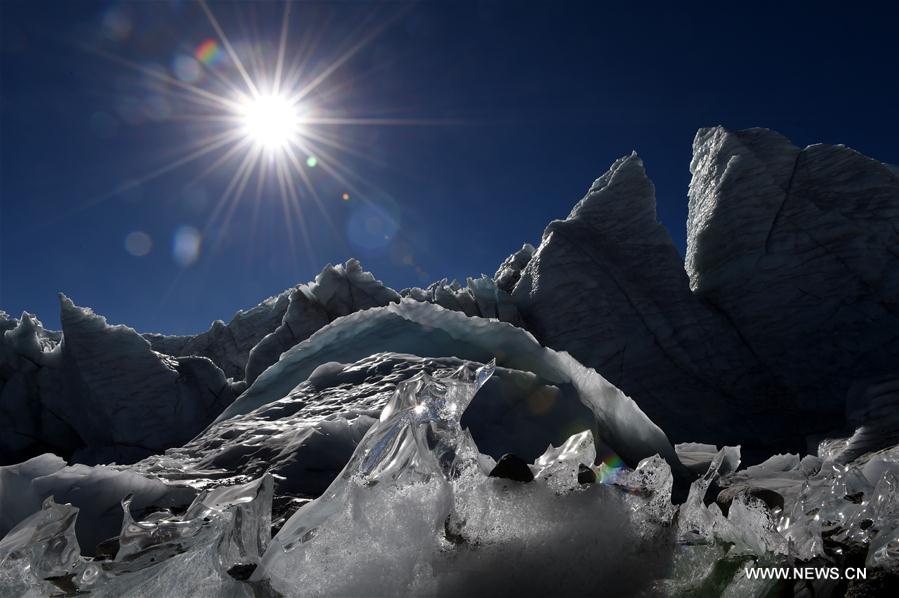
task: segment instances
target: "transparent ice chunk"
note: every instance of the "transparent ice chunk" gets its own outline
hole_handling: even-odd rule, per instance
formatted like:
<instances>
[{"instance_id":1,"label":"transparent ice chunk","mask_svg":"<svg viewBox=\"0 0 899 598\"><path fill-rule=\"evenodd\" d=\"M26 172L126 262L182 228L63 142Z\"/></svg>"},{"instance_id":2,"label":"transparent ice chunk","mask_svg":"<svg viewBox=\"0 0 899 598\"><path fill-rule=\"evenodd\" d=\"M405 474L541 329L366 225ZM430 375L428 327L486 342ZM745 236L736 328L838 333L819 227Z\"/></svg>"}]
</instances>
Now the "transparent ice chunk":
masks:
<instances>
[{"instance_id":1,"label":"transparent ice chunk","mask_svg":"<svg viewBox=\"0 0 899 598\"><path fill-rule=\"evenodd\" d=\"M717 531L727 527L728 523L717 504L713 503L706 508L704 499L711 483L721 475L735 471L740 461L740 452L739 447L724 447L715 455L706 473L691 484L687 499L680 508L678 516L678 541L684 543L705 543L713 541Z\"/></svg>"},{"instance_id":2,"label":"transparent ice chunk","mask_svg":"<svg viewBox=\"0 0 899 598\"><path fill-rule=\"evenodd\" d=\"M535 479L544 482L557 493L565 492L579 487L578 478L579 466L584 465L591 468L596 458L596 452L592 432L588 430L569 437L560 447L556 448L550 445L544 453L535 461L534 466L536 470Z\"/></svg>"}]
</instances>

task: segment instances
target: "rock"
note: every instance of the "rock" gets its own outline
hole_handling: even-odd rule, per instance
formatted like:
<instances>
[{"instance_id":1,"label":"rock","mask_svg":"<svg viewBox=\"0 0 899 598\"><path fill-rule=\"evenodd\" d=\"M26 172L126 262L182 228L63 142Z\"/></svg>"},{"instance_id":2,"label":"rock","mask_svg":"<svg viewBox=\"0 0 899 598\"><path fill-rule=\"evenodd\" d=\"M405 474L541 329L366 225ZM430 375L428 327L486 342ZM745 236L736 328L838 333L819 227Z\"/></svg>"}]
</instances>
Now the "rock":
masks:
<instances>
[{"instance_id":1,"label":"rock","mask_svg":"<svg viewBox=\"0 0 899 598\"><path fill-rule=\"evenodd\" d=\"M227 572L231 577L240 581L245 581L249 579L252 574L257 568L258 564L254 563L237 563L228 569Z\"/></svg>"},{"instance_id":2,"label":"rock","mask_svg":"<svg viewBox=\"0 0 899 598\"><path fill-rule=\"evenodd\" d=\"M489 477L502 478L526 483L534 481L534 476L528 464L521 458L508 452L501 457L494 468L489 472Z\"/></svg>"},{"instance_id":3,"label":"rock","mask_svg":"<svg viewBox=\"0 0 899 598\"><path fill-rule=\"evenodd\" d=\"M597 479L596 473L589 467L583 464L579 465L577 480L579 484L591 484L596 483Z\"/></svg>"}]
</instances>

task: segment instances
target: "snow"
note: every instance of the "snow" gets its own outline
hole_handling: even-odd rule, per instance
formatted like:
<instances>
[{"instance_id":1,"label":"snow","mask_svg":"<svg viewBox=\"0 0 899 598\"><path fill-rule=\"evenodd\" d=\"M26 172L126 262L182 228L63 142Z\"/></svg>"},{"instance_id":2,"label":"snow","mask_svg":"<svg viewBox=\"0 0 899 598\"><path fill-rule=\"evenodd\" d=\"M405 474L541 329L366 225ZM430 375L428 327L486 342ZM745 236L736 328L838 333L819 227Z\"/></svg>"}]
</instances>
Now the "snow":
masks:
<instances>
[{"instance_id":1,"label":"snow","mask_svg":"<svg viewBox=\"0 0 899 598\"><path fill-rule=\"evenodd\" d=\"M238 380L243 379L250 350L280 324L288 307L290 289L263 301L251 309L240 311L226 324L220 320L214 321L208 330L197 335L183 336L148 334L142 335L151 343L153 350L176 357L189 356L201 356L209 358L229 377Z\"/></svg>"},{"instance_id":2,"label":"snow","mask_svg":"<svg viewBox=\"0 0 899 598\"><path fill-rule=\"evenodd\" d=\"M350 259L344 265L326 266L312 283L300 286L289 293L290 302L279 326L266 336L250 351L246 369L246 381L251 383L269 366L277 361L281 353L309 337L317 330L336 318L358 311L380 306L401 300L399 294L384 285L369 272L364 271L358 260Z\"/></svg>"},{"instance_id":3,"label":"snow","mask_svg":"<svg viewBox=\"0 0 899 598\"><path fill-rule=\"evenodd\" d=\"M465 288L456 281L448 282L446 278L423 289L415 287L403 290L402 295L418 301L433 303L450 310L458 311L470 316L476 316L486 318L494 318L517 325L521 324L520 314L508 290L501 288L496 279L492 279L483 274L478 278L467 278Z\"/></svg>"},{"instance_id":4,"label":"snow","mask_svg":"<svg viewBox=\"0 0 899 598\"><path fill-rule=\"evenodd\" d=\"M233 379L253 381L264 369L276 361L281 352L307 337L333 319L357 311L399 300L399 294L384 285L369 272L364 271L358 260L350 259L345 264L327 265L312 282L286 290L245 311L239 311L227 325L217 319L208 331L194 336L172 336L156 334L143 334L151 343L154 350L173 356L204 356L211 360Z\"/></svg>"}]
</instances>

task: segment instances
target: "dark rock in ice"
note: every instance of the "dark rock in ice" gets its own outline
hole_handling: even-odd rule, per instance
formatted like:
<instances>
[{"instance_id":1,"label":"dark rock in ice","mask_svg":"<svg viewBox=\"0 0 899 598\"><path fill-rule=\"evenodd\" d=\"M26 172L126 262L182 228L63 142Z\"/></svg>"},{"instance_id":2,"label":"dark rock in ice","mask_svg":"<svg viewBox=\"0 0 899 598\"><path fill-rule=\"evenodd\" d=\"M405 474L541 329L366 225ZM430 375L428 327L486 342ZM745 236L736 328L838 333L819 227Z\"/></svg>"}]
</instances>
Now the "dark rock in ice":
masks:
<instances>
[{"instance_id":1,"label":"dark rock in ice","mask_svg":"<svg viewBox=\"0 0 899 598\"><path fill-rule=\"evenodd\" d=\"M489 477L502 478L520 482L533 482L534 476L528 464L522 459L515 454L507 453L500 458L496 465L489 473Z\"/></svg>"},{"instance_id":2,"label":"dark rock in ice","mask_svg":"<svg viewBox=\"0 0 899 598\"><path fill-rule=\"evenodd\" d=\"M597 479L596 474L591 468L583 464L579 464L577 480L579 484L591 484L596 483Z\"/></svg>"},{"instance_id":3,"label":"dark rock in ice","mask_svg":"<svg viewBox=\"0 0 899 598\"><path fill-rule=\"evenodd\" d=\"M245 581L249 579L252 574L256 569L258 565L257 563L238 563L229 568L226 572L232 577L240 581Z\"/></svg>"}]
</instances>

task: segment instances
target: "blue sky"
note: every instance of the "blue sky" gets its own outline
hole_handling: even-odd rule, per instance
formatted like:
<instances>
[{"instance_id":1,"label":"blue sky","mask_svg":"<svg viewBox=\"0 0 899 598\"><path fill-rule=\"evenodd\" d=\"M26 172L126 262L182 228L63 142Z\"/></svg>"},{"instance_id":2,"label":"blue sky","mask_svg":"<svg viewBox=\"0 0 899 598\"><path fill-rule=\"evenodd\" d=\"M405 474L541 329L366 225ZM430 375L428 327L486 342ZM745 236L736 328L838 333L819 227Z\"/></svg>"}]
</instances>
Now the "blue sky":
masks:
<instances>
[{"instance_id":1,"label":"blue sky","mask_svg":"<svg viewBox=\"0 0 899 598\"><path fill-rule=\"evenodd\" d=\"M160 74L214 92L223 80L241 80L202 8L193 2L5 2L0 7L0 306L16 317L23 309L37 314L48 327L58 327L57 291L139 331L194 333L289 286L311 279L323 265L355 258L394 288L493 272L501 260L527 240L535 244L548 220L562 217L616 157L637 150L656 186L659 216L683 252L692 137L699 127L720 124L733 128L764 126L779 130L798 144L842 143L885 161L899 163L899 14L885 3L776 3L710 4L571 2L296 3L290 11L286 57L306 59L305 80L313 79L374 29L383 30L322 82L308 100L332 114L403 121L405 125L327 125L327 135L349 151L335 150L314 167L301 164L318 199L304 186L298 203L306 229L284 206L274 178L251 178L243 194L223 204L222 196L239 165L235 158L206 173L219 156L214 152L148 179L219 125L220 111L185 100L177 87L160 83ZM209 3L224 32L244 56L258 56L261 69L271 72L283 14L280 3ZM194 62L198 47L209 38L219 43L219 56L208 64ZM354 181L338 181L322 167L335 161Z\"/></svg>"}]
</instances>

